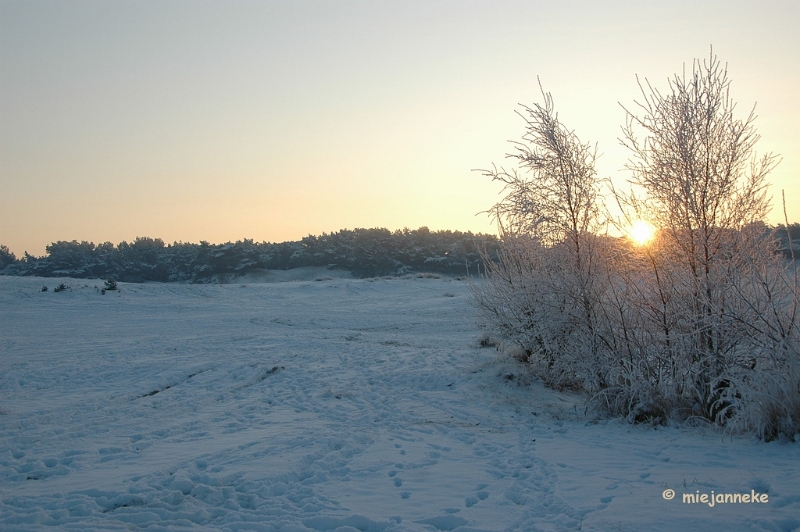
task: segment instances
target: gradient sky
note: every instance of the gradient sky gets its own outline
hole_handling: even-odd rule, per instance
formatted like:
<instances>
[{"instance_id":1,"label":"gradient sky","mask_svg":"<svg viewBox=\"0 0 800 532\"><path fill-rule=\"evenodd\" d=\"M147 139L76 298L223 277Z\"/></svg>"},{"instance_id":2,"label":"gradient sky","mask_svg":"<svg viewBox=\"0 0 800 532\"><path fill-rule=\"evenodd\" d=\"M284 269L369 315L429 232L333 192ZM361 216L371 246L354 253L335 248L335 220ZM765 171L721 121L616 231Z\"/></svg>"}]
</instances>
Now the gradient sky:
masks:
<instances>
[{"instance_id":1,"label":"gradient sky","mask_svg":"<svg viewBox=\"0 0 800 532\"><path fill-rule=\"evenodd\" d=\"M536 76L553 95L560 118L584 140L599 143L599 175L624 184L627 154L617 141L625 115L619 104L631 105L639 94L635 75L648 78L654 86L665 89L667 78L709 54L709 46L728 67L741 119L757 101L758 152L778 152L784 159L771 176L776 201L785 188L790 220L800 220L800 38L800 1L611 1L607 2L481 1L76 1L0 0L0 241L17 254L43 255L46 245L56 240L129 241L138 236L162 237L166 242L220 242L251 238L276 242L354 227L419 228L495 232L486 215L475 215L498 201L499 187L470 170L503 163L509 140L520 138L525 126L515 112L518 103L541 102ZM768 222L782 221L779 201Z\"/></svg>"}]
</instances>

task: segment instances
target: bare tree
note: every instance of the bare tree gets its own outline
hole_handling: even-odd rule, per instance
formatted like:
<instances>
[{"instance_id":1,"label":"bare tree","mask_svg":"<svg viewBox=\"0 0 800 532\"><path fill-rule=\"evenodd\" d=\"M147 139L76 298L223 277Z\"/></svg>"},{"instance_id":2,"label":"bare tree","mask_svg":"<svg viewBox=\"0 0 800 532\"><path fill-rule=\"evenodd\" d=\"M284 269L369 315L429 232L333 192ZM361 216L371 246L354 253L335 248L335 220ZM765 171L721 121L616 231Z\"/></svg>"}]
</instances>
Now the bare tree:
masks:
<instances>
[{"instance_id":1,"label":"bare tree","mask_svg":"<svg viewBox=\"0 0 800 532\"><path fill-rule=\"evenodd\" d=\"M644 192L644 199L629 195L620 201L647 215L651 223L659 229L659 255L650 257L654 273L669 281L659 284L659 296L673 303L660 318L662 322L674 324L672 340L679 342L681 355L689 356L682 363L692 368L693 383L685 383L681 393L691 393L701 416L713 419L719 412L719 391L725 385L727 372L738 359L743 331L735 316L736 300L732 284L733 272L740 272L757 258L767 257L772 243L762 235L747 229L765 218L770 208L766 178L778 160L772 153L757 158L753 149L759 138L754 127L755 114L752 110L744 121L734 116L735 106L730 97L727 70L712 53L707 61L694 61L691 74L677 75L669 81L669 90L663 94L648 83L644 86L640 83L643 99L633 111L627 109L627 120L621 141L633 154L627 168L631 171L633 185Z\"/></svg>"},{"instance_id":2,"label":"bare tree","mask_svg":"<svg viewBox=\"0 0 800 532\"><path fill-rule=\"evenodd\" d=\"M531 107L521 105L522 110L516 112L526 122L526 131L521 141L513 141L516 151L507 155L519 167L509 171L495 166L490 170L481 170L485 176L503 183L506 196L489 211L498 223L503 234L528 235L549 246L570 240L573 247L579 247L578 236L595 231L599 221L598 195L599 185L595 169L596 149L580 141L574 131L569 130L560 122L550 93L545 93L541 87L543 104L535 104Z\"/></svg>"},{"instance_id":3,"label":"bare tree","mask_svg":"<svg viewBox=\"0 0 800 532\"><path fill-rule=\"evenodd\" d=\"M559 121L551 95L542 89L543 103L523 107L518 113L526 122L526 132L520 142L514 142L515 151L507 156L517 164L511 171L501 167L482 171L484 175L503 184L505 196L489 212L498 223L505 248L499 264L490 266L488 273L490 287L476 293L476 301L491 319L528 351L542 357L552 382L565 385L566 366L577 364L586 365L586 387L603 387L604 373L599 359L602 340L598 327L599 277L596 273L599 261L597 232L600 226L599 185L595 169L596 150L581 141Z\"/></svg>"}]
</instances>

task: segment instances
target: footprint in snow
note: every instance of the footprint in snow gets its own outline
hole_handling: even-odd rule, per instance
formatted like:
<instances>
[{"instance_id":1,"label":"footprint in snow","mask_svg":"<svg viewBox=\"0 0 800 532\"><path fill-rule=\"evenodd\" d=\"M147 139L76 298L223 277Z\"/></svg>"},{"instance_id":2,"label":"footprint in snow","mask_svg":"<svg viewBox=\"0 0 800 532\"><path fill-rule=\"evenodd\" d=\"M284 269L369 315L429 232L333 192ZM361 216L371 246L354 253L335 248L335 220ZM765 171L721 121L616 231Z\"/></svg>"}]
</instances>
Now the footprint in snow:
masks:
<instances>
[{"instance_id":1,"label":"footprint in snow","mask_svg":"<svg viewBox=\"0 0 800 532\"><path fill-rule=\"evenodd\" d=\"M469 496L465 498L465 506L469 508L475 505L480 501L486 500L489 496L489 492L483 490L483 488L487 487L487 484L480 484L477 489L478 491L473 495Z\"/></svg>"}]
</instances>

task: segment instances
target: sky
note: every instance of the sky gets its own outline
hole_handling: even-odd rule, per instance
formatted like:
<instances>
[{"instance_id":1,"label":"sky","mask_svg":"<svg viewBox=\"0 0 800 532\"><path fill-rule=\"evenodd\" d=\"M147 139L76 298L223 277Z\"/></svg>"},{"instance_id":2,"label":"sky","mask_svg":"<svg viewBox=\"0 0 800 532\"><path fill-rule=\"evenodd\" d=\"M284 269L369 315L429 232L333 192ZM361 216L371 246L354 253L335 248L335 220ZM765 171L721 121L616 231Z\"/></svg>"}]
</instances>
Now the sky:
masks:
<instances>
[{"instance_id":1,"label":"sky","mask_svg":"<svg viewBox=\"0 0 800 532\"><path fill-rule=\"evenodd\" d=\"M712 50L727 67L740 119L756 106L759 153L776 152L783 160L770 176L776 205L767 222L782 222L781 191L785 189L789 221L800 221L800 102L796 95L800 80L800 3L793 1L562 1L264 1L0 0L0 242L17 254L43 255L48 244L57 240L119 241L148 236L170 242L283 241L356 227L419 228L496 232L484 211L499 200L500 187L474 170L501 163L525 130L517 107L543 101L536 77L553 97L561 121L584 141L598 144L598 175L624 186L628 153L618 140L628 107L641 98L636 75L664 91L668 79Z\"/></svg>"}]
</instances>

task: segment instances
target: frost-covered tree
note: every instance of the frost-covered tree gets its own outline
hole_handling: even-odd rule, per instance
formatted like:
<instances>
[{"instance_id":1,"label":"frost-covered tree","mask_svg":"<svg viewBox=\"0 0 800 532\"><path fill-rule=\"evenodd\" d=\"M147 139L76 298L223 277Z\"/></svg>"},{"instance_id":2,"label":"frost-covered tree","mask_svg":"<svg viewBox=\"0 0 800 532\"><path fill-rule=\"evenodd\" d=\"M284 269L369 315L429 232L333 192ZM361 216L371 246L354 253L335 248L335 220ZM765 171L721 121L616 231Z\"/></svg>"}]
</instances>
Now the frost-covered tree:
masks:
<instances>
[{"instance_id":1,"label":"frost-covered tree","mask_svg":"<svg viewBox=\"0 0 800 532\"><path fill-rule=\"evenodd\" d=\"M499 262L488 264L486 282L474 290L475 299L490 323L544 365L543 374L552 383L560 386L577 384L592 389L606 386L601 354L602 336L598 321L598 304L602 291L598 232L600 228L599 183L595 169L595 149L562 124L554 108L552 96L542 90L543 103L524 107L517 113L525 120L526 132L508 156L515 164L511 170L495 167L482 171L485 176L503 184L504 197L489 212L498 223L503 244Z\"/></svg>"},{"instance_id":2,"label":"frost-covered tree","mask_svg":"<svg viewBox=\"0 0 800 532\"><path fill-rule=\"evenodd\" d=\"M649 84L641 85L643 100L627 113L622 142L633 154L628 166L634 188L641 191L642 196L618 195L619 199L658 229L658 242L646 250L652 271L653 294L663 301L657 319L660 323L660 345L651 346L670 363L684 369L685 378L673 383L673 392L686 397L701 416L714 420L721 411L721 396L728 386L732 369L750 361L747 329L743 323L754 318L742 300L744 293L735 283L749 272L767 267L774 261L774 240L764 236L762 221L770 209L766 178L778 160L770 153L757 158L754 148L759 138L754 126L755 115L752 110L743 121L735 116L735 104L730 97L727 70L713 54L705 61L694 61L691 73L673 76L664 94Z\"/></svg>"}]
</instances>

